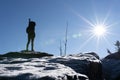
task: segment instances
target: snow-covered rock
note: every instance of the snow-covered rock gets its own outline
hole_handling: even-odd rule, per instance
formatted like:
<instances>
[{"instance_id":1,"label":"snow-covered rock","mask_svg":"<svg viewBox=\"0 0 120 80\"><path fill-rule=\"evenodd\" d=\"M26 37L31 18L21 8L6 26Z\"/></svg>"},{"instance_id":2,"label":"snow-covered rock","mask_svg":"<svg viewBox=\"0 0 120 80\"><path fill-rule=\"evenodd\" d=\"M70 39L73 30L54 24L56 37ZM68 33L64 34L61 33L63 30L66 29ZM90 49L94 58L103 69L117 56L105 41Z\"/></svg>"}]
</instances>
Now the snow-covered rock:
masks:
<instances>
[{"instance_id":1,"label":"snow-covered rock","mask_svg":"<svg viewBox=\"0 0 120 80\"><path fill-rule=\"evenodd\" d=\"M86 53L88 54L78 54L72 55L65 57L60 58L56 58L49 60L51 62L63 64L63 65L68 66L78 73L84 74L88 76L90 80L102 80L102 67L100 59L99 61L97 54L96 56L94 52L94 56L93 53L88 53L90 54Z\"/></svg>"},{"instance_id":2,"label":"snow-covered rock","mask_svg":"<svg viewBox=\"0 0 120 80\"><path fill-rule=\"evenodd\" d=\"M62 64L49 62L47 59L41 58L42 59L38 58L23 59L21 58L16 58L6 59L8 58L5 59L0 61L0 80L87 80L88 78L87 76L82 74L76 73L73 69Z\"/></svg>"},{"instance_id":3,"label":"snow-covered rock","mask_svg":"<svg viewBox=\"0 0 120 80\"><path fill-rule=\"evenodd\" d=\"M101 63L96 54L86 53L88 54L75 54L70 56L62 57L52 57L34 58L4 58L0 60L0 80L102 80L102 70Z\"/></svg>"}]
</instances>

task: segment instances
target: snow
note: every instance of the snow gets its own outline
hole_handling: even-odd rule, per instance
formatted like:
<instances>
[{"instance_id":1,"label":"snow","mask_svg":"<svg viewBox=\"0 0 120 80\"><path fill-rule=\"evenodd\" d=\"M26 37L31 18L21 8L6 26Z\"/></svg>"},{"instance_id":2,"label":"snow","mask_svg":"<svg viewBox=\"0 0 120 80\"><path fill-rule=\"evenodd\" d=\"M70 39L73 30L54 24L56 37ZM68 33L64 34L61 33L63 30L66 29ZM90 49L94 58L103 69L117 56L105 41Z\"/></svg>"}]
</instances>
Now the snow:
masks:
<instances>
[{"instance_id":1,"label":"snow","mask_svg":"<svg viewBox=\"0 0 120 80\"><path fill-rule=\"evenodd\" d=\"M89 78L91 78L92 77L88 74L91 73L93 74L92 76L96 74L97 68L95 67L101 67L99 66L100 64L103 68L104 78L107 80L119 80L120 78L120 60L118 59L111 59L105 58L101 61L99 60L99 56L97 54L93 53L88 53L84 54L75 54L63 57L54 57L56 56L51 57L33 58L7 58L5 57L0 60L0 80L89 80ZM93 65L91 66L96 68L90 68L91 62ZM94 79L94 80L100 80L102 80L98 78L98 77ZM98 72L98 74L97 76L100 74ZM102 66L101 64L102 62ZM101 70L102 72L102 69ZM92 72L93 70L93 73ZM95 71L95 74L94 73ZM91 80L93 79L90 79Z\"/></svg>"},{"instance_id":2,"label":"snow","mask_svg":"<svg viewBox=\"0 0 120 80\"><path fill-rule=\"evenodd\" d=\"M50 61L52 59L48 58L49 59L43 58L31 58L27 59L19 58L13 58L7 59L7 58L5 59L0 61L0 80L3 77L8 77L8 78L21 76L22 74L22 76L27 75L28 77L26 78L27 77L22 77L25 79L20 79L22 80L33 79L37 79L48 76L55 79L56 80L60 79L63 80L63 77L65 80L66 76L66 75L73 76L75 75L87 78L83 80L87 80L88 77L86 75L75 72L72 68L69 67L59 63L55 63ZM58 59L56 58L51 58L54 59Z\"/></svg>"}]
</instances>

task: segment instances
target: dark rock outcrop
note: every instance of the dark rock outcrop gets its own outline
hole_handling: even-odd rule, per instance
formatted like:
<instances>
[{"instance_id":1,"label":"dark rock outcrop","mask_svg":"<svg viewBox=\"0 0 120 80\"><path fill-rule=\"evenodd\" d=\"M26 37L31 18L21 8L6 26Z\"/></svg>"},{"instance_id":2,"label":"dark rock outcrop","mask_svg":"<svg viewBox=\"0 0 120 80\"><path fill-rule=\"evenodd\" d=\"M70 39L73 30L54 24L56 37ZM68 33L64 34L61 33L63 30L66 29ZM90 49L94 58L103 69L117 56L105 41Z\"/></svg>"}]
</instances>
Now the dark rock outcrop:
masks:
<instances>
[{"instance_id":1,"label":"dark rock outcrop","mask_svg":"<svg viewBox=\"0 0 120 80\"><path fill-rule=\"evenodd\" d=\"M120 80L120 52L116 52L114 53L113 53L107 56L102 60L103 70L104 76L106 80Z\"/></svg>"},{"instance_id":2,"label":"dark rock outcrop","mask_svg":"<svg viewBox=\"0 0 120 80\"><path fill-rule=\"evenodd\" d=\"M113 59L120 60L120 52L115 52L117 53L113 53L105 57L105 59Z\"/></svg>"},{"instance_id":3,"label":"dark rock outcrop","mask_svg":"<svg viewBox=\"0 0 120 80\"><path fill-rule=\"evenodd\" d=\"M106 80L120 80L120 60L110 59L104 59L102 60L103 70L104 76Z\"/></svg>"},{"instance_id":4,"label":"dark rock outcrop","mask_svg":"<svg viewBox=\"0 0 120 80\"><path fill-rule=\"evenodd\" d=\"M101 62L90 62L89 66L89 70L88 75L90 80L103 80L102 67L102 66Z\"/></svg>"},{"instance_id":5,"label":"dark rock outcrop","mask_svg":"<svg viewBox=\"0 0 120 80\"><path fill-rule=\"evenodd\" d=\"M0 58L4 57L11 58L37 58L46 57L50 57L54 55L43 52L32 52L34 51L28 52L22 51L20 52L9 52L5 54L1 55L0 54Z\"/></svg>"}]
</instances>

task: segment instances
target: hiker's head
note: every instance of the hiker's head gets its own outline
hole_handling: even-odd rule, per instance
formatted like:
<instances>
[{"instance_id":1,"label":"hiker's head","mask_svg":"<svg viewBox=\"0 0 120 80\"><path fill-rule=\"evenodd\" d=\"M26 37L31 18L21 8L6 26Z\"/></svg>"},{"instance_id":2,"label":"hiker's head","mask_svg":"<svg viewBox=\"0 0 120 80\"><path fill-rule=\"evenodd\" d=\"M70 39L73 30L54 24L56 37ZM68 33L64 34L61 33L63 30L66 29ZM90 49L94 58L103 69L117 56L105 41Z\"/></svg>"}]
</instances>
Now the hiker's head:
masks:
<instances>
[{"instance_id":1,"label":"hiker's head","mask_svg":"<svg viewBox=\"0 0 120 80\"><path fill-rule=\"evenodd\" d=\"M30 21L29 25L31 26L35 26L37 24L33 21Z\"/></svg>"}]
</instances>

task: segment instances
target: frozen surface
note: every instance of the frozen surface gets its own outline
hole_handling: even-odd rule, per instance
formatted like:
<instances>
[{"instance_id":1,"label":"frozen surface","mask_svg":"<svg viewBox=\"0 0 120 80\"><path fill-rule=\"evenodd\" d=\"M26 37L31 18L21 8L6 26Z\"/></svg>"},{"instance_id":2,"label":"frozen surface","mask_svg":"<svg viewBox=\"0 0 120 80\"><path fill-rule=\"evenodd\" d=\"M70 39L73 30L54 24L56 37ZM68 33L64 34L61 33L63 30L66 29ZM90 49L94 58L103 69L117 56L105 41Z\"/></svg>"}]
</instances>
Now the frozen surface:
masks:
<instances>
[{"instance_id":1,"label":"frozen surface","mask_svg":"<svg viewBox=\"0 0 120 80\"><path fill-rule=\"evenodd\" d=\"M87 76L76 72L71 68L62 64L49 61L49 60L58 59L56 58L51 58L53 59L45 58L31 58L27 59L19 58L13 58L7 59L8 58L1 60L0 63L0 79L5 79L10 80L8 79L15 80L17 79L22 80L31 80L36 79L34 80L40 79L42 80L43 77L43 79L45 78L47 80L47 79L56 80L68 80L68 78L74 78L72 79L76 78L76 80L79 79L77 80L84 79L82 80L87 80L88 78Z\"/></svg>"}]
</instances>

